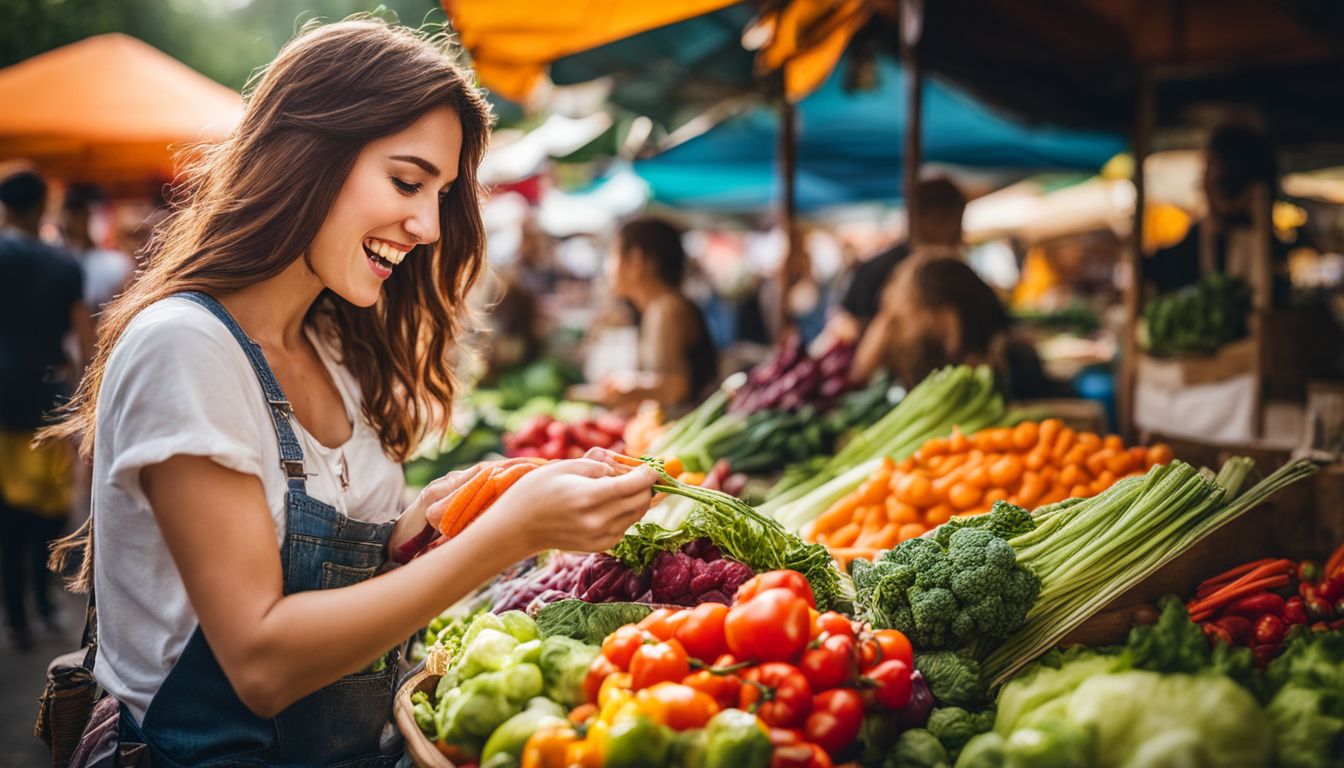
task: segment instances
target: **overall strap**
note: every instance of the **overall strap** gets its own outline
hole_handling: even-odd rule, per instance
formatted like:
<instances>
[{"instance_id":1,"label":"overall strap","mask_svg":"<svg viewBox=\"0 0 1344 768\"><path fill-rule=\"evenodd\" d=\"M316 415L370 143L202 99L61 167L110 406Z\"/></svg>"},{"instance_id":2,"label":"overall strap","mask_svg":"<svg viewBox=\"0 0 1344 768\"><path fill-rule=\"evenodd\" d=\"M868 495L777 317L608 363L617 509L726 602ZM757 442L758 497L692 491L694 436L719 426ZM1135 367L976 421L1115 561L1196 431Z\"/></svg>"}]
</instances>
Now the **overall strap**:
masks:
<instances>
[{"instance_id":1,"label":"overall strap","mask_svg":"<svg viewBox=\"0 0 1344 768\"><path fill-rule=\"evenodd\" d=\"M292 408L274 375L259 345L248 337L228 311L217 299L200 292L183 292L175 295L195 302L208 310L227 327L245 353L264 392L278 440L281 468L285 472L289 489L306 493L306 478L303 453L289 420Z\"/></svg>"}]
</instances>

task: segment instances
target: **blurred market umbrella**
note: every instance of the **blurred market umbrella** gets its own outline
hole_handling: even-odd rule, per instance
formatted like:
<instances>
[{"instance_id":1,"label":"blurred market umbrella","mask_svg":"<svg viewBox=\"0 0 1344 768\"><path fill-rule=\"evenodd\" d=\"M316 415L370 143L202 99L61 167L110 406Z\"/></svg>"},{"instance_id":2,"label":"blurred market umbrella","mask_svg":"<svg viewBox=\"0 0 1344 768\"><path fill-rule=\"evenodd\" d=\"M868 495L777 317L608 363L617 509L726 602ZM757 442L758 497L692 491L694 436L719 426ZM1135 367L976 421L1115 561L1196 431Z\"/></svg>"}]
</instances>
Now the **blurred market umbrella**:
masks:
<instances>
[{"instance_id":1,"label":"blurred market umbrella","mask_svg":"<svg viewBox=\"0 0 1344 768\"><path fill-rule=\"evenodd\" d=\"M574 0L567 2L552 0L443 0L443 7L462 43L471 53L474 70L485 87L513 101L526 104L544 78L550 63L566 55L595 48L652 29L711 12L732 4L737 0L682 0L660 3L641 0Z\"/></svg>"},{"instance_id":2,"label":"blurred market umbrella","mask_svg":"<svg viewBox=\"0 0 1344 768\"><path fill-rule=\"evenodd\" d=\"M902 197L904 158L900 137L907 128L908 115L901 107L903 67L881 55L871 62L848 62L835 69L822 87L797 105L797 203L802 210L865 201L896 201ZM924 78L924 160L949 165L1023 173L1044 170L1082 170L1095 172L1126 146L1119 133L1071 130L1028 125L992 111L955 86L935 78ZM633 169L650 184L655 201L682 207L757 210L779 201L782 193L775 167L780 124L767 108L759 108L728 120L656 156L636 161ZM874 67L863 77L875 83L870 91L846 88L850 65Z\"/></svg>"},{"instance_id":3,"label":"blurred market umbrella","mask_svg":"<svg viewBox=\"0 0 1344 768\"><path fill-rule=\"evenodd\" d=\"M241 96L133 37L116 33L92 37L27 59L0 71L0 160L19 158L30 160L51 177L70 182L118 183L173 177L175 146L225 137L243 115Z\"/></svg>"}]
</instances>

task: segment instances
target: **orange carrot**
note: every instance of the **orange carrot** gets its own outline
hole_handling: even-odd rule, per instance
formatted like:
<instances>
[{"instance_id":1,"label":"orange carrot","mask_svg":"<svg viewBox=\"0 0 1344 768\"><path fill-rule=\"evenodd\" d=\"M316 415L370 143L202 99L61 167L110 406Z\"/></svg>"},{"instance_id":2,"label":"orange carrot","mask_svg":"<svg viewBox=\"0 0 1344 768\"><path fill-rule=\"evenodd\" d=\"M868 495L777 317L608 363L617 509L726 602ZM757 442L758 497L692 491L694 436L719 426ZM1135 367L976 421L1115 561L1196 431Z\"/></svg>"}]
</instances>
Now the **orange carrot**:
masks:
<instances>
[{"instance_id":1,"label":"orange carrot","mask_svg":"<svg viewBox=\"0 0 1344 768\"><path fill-rule=\"evenodd\" d=\"M1282 587L1289 583L1289 575L1283 574L1244 583L1239 586L1230 586L1202 600L1193 601L1187 605L1187 609L1192 616L1199 615L1207 615L1216 609L1224 606L1246 595L1263 590L1270 590Z\"/></svg>"},{"instance_id":2,"label":"orange carrot","mask_svg":"<svg viewBox=\"0 0 1344 768\"><path fill-rule=\"evenodd\" d=\"M850 522L833 533L829 538L828 544L839 547L845 547L852 546L861 531L860 525L854 522Z\"/></svg>"},{"instance_id":3,"label":"orange carrot","mask_svg":"<svg viewBox=\"0 0 1344 768\"><path fill-rule=\"evenodd\" d=\"M454 535L466 526L462 519L482 489L486 487L495 471L493 467L482 469L464 485L455 491L445 508L444 513L439 523L439 532L449 536Z\"/></svg>"}]
</instances>

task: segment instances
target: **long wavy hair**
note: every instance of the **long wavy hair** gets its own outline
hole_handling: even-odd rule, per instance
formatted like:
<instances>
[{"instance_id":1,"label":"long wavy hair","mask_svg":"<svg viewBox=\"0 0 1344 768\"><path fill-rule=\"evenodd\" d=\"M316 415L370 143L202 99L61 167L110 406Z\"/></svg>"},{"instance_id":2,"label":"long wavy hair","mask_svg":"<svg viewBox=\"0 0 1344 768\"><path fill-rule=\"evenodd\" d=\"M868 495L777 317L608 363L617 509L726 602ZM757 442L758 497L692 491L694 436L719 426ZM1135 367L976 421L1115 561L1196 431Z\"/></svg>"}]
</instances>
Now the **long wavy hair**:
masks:
<instances>
[{"instance_id":1,"label":"long wavy hair","mask_svg":"<svg viewBox=\"0 0 1344 768\"><path fill-rule=\"evenodd\" d=\"M440 241L418 246L384 283L381 297L371 309L358 307L325 290L305 319L338 344L344 363L361 384L363 413L390 457L404 462L429 430L447 424L456 387L450 357L454 342L464 334L467 293L482 269L486 244L476 172L485 152L493 119L487 102L455 60L445 34L424 33L362 15L336 23L306 26L249 85L244 116L234 133L220 143L201 148L175 193L174 210L157 228L146 249L147 266L129 290L106 309L95 354L61 422L45 430L44 437L74 439L86 461L94 454L98 398L110 353L136 315L151 304L185 290L223 296L275 276L306 254L363 146L404 129L429 110L446 106L460 118L463 138L458 177L440 204ZM70 554L92 541L89 523L53 547L51 567L63 571ZM90 547L71 589L87 590L91 571Z\"/></svg>"}]
</instances>

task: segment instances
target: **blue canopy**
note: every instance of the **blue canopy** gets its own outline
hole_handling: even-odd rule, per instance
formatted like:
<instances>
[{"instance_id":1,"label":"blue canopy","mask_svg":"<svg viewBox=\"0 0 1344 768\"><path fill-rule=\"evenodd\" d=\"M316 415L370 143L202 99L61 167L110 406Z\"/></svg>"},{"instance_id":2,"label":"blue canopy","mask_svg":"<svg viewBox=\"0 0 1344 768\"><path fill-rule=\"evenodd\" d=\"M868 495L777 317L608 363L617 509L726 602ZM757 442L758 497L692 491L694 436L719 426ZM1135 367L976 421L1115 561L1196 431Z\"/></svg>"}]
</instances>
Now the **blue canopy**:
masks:
<instances>
[{"instance_id":1,"label":"blue canopy","mask_svg":"<svg viewBox=\"0 0 1344 768\"><path fill-rule=\"evenodd\" d=\"M797 106L797 201L800 209L813 209L853 202L898 200L902 194L902 156L906 122L902 71L897 63L880 56L877 60L877 88L865 92L844 90L845 63L838 67L824 86ZM1094 171L1127 146L1121 135L1026 125L996 113L953 86L935 78L926 78L923 96L923 160L957 166L1029 171L1068 169ZM654 157L635 162L634 169L650 186L655 200L671 206L741 211L762 209L780 201L779 120L774 110L760 106Z\"/></svg>"}]
</instances>

